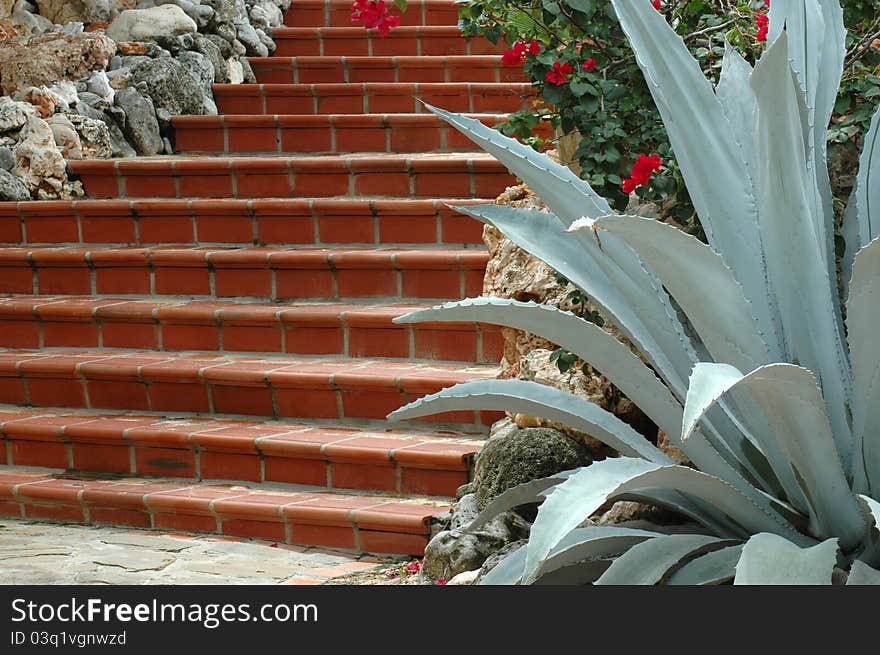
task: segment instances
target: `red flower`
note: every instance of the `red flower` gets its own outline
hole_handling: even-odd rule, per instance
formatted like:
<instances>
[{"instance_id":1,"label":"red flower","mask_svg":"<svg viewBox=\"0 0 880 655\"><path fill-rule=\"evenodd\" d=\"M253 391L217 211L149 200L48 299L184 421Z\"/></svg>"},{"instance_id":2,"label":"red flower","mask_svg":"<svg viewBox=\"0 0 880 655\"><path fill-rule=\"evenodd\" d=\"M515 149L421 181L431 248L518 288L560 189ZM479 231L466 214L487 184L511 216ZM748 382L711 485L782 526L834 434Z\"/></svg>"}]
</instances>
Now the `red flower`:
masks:
<instances>
[{"instance_id":1,"label":"red flower","mask_svg":"<svg viewBox=\"0 0 880 655\"><path fill-rule=\"evenodd\" d=\"M764 13L757 13L755 18L758 29L756 37L756 42L765 42L769 31L769 17Z\"/></svg>"},{"instance_id":2,"label":"red flower","mask_svg":"<svg viewBox=\"0 0 880 655\"><path fill-rule=\"evenodd\" d=\"M588 58L584 63L582 67L584 71L591 71L595 69L597 64L596 60L593 58Z\"/></svg>"},{"instance_id":3,"label":"red flower","mask_svg":"<svg viewBox=\"0 0 880 655\"><path fill-rule=\"evenodd\" d=\"M352 4L352 10L351 17L352 21L359 21L363 22L365 28L376 28L381 37L387 36L391 28L396 27L400 24L400 17L389 15L384 0L354 0Z\"/></svg>"},{"instance_id":4,"label":"red flower","mask_svg":"<svg viewBox=\"0 0 880 655\"><path fill-rule=\"evenodd\" d=\"M567 62L563 63L558 61L553 64L553 70L546 73L546 81L556 85L562 85L568 82L568 76L573 72L573 68L570 63Z\"/></svg>"},{"instance_id":5,"label":"red flower","mask_svg":"<svg viewBox=\"0 0 880 655\"><path fill-rule=\"evenodd\" d=\"M415 573L419 572L421 569L421 563L419 560L415 560L408 566L408 570Z\"/></svg>"},{"instance_id":6,"label":"red flower","mask_svg":"<svg viewBox=\"0 0 880 655\"><path fill-rule=\"evenodd\" d=\"M446 580L442 578L440 579L438 579L438 585L442 585L441 586L446 584Z\"/></svg>"},{"instance_id":7,"label":"red flower","mask_svg":"<svg viewBox=\"0 0 880 655\"><path fill-rule=\"evenodd\" d=\"M518 42L514 43L513 47L507 50L502 53L502 63L510 65L520 65L525 59L526 54L537 55L541 50L540 42L532 40L528 45L524 42Z\"/></svg>"},{"instance_id":8,"label":"red flower","mask_svg":"<svg viewBox=\"0 0 880 655\"><path fill-rule=\"evenodd\" d=\"M658 155L654 154L647 156L640 154L637 159L631 170L630 177L623 181L622 189L624 193L629 194L633 192L637 187L646 185L650 179L653 172L659 171L662 164L662 160Z\"/></svg>"},{"instance_id":9,"label":"red flower","mask_svg":"<svg viewBox=\"0 0 880 655\"><path fill-rule=\"evenodd\" d=\"M662 9L661 0L652 0L652 5L655 9L659 11Z\"/></svg>"}]
</instances>

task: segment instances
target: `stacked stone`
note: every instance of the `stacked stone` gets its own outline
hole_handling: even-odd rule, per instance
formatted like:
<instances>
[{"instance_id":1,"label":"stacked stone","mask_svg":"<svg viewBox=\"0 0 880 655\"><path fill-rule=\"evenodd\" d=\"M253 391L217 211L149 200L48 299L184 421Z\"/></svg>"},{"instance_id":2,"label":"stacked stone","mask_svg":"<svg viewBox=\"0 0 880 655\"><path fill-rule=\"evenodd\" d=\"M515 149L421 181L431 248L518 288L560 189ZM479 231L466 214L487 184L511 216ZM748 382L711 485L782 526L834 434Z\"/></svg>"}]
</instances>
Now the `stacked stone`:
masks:
<instances>
[{"instance_id":1,"label":"stacked stone","mask_svg":"<svg viewBox=\"0 0 880 655\"><path fill-rule=\"evenodd\" d=\"M0 0L0 131L0 200L51 199L82 196L81 184L67 180L67 159L148 156L174 153L173 116L217 114L211 85L218 83L248 83L256 81L246 57L267 56L276 49L270 35L272 28L281 25L288 0L75 0Z\"/></svg>"}]
</instances>

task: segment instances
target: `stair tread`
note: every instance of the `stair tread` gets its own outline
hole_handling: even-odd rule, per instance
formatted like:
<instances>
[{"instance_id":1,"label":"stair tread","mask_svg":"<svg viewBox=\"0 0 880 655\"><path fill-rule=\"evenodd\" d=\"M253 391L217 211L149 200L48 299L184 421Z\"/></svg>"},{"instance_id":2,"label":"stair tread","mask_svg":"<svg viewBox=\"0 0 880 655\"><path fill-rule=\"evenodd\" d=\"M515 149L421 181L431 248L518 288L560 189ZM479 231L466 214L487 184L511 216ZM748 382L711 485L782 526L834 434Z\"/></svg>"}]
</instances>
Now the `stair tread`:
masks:
<instances>
[{"instance_id":1,"label":"stair tread","mask_svg":"<svg viewBox=\"0 0 880 655\"><path fill-rule=\"evenodd\" d=\"M446 123L439 117L429 113L385 113L341 114L225 114L206 116L174 116L172 122L176 125L184 126L205 124L210 125L228 122L236 124L271 124L277 121L293 125L301 123L322 125L333 124L355 124L380 125L385 123L412 124L439 126ZM510 114L502 113L471 113L463 113L468 118L480 120L502 120ZM438 153L422 153L426 154L440 154Z\"/></svg>"}]
</instances>

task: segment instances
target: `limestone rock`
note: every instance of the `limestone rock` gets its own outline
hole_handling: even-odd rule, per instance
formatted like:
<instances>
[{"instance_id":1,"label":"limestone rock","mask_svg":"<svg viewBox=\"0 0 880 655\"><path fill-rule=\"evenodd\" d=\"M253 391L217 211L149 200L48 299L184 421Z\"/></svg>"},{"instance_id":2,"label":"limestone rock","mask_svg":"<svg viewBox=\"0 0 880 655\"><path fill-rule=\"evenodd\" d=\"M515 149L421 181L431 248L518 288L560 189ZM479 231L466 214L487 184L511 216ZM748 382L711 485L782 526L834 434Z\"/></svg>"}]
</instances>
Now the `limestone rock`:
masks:
<instances>
[{"instance_id":1,"label":"limestone rock","mask_svg":"<svg viewBox=\"0 0 880 655\"><path fill-rule=\"evenodd\" d=\"M32 195L40 199L50 199L62 197L65 183L67 182L66 163L60 148L56 145L52 129L44 120L34 116L29 118L22 134L23 138L14 150L16 161L14 172L24 183Z\"/></svg>"},{"instance_id":2,"label":"limestone rock","mask_svg":"<svg viewBox=\"0 0 880 655\"><path fill-rule=\"evenodd\" d=\"M114 0L36 0L41 15L59 25L74 22L88 23L109 21L115 4Z\"/></svg>"},{"instance_id":3,"label":"limestone rock","mask_svg":"<svg viewBox=\"0 0 880 655\"><path fill-rule=\"evenodd\" d=\"M420 576L423 581L435 582L440 579L449 580L462 573L479 569L487 558L510 542L524 538L528 534L529 526L520 516L513 512L504 512L487 524L475 532L465 532L464 528L475 518L479 511L475 494L464 496L456 507L450 529L440 532L431 539L426 548Z\"/></svg>"},{"instance_id":4,"label":"limestone rock","mask_svg":"<svg viewBox=\"0 0 880 655\"><path fill-rule=\"evenodd\" d=\"M46 120L52 132L55 143L61 150L62 155L67 159L82 159L83 155L81 142L78 134L72 122L63 114L56 114Z\"/></svg>"},{"instance_id":5,"label":"limestone rock","mask_svg":"<svg viewBox=\"0 0 880 655\"><path fill-rule=\"evenodd\" d=\"M184 69L198 84L205 96L211 96L212 92L212 86L214 82L214 68L210 60L204 55L198 52L192 51L187 52L182 52L178 58L179 62Z\"/></svg>"},{"instance_id":6,"label":"limestone rock","mask_svg":"<svg viewBox=\"0 0 880 655\"><path fill-rule=\"evenodd\" d=\"M281 9L276 3L269 0L261 0L253 5L250 9L249 14L251 23L255 28L264 30L283 25L284 19L283 13Z\"/></svg>"},{"instance_id":7,"label":"limestone rock","mask_svg":"<svg viewBox=\"0 0 880 655\"><path fill-rule=\"evenodd\" d=\"M11 22L13 26L20 35L31 36L39 35L53 29L53 22L40 15L21 9L17 9L12 13Z\"/></svg>"},{"instance_id":8,"label":"limestone rock","mask_svg":"<svg viewBox=\"0 0 880 655\"><path fill-rule=\"evenodd\" d=\"M74 36L60 32L56 32L34 37L19 37L0 43L0 87L5 95L10 95L19 89L30 86L49 86L61 80L77 80L96 70L104 70L116 49L115 43L105 34L98 32L91 32Z\"/></svg>"},{"instance_id":9,"label":"limestone rock","mask_svg":"<svg viewBox=\"0 0 880 655\"><path fill-rule=\"evenodd\" d=\"M210 39L202 35L198 34L194 36L194 50L208 59L212 66L213 70L213 83L227 83L228 77L226 63L219 46Z\"/></svg>"},{"instance_id":10,"label":"limestone rock","mask_svg":"<svg viewBox=\"0 0 880 655\"><path fill-rule=\"evenodd\" d=\"M213 8L209 6L201 4L199 0L154 0L154 4L157 6L173 4L180 8L195 22L201 27L206 26L214 14Z\"/></svg>"},{"instance_id":11,"label":"limestone rock","mask_svg":"<svg viewBox=\"0 0 880 655\"><path fill-rule=\"evenodd\" d=\"M180 7L171 4L151 8L126 10L120 13L107 29L107 33L114 41L139 41L154 40L158 37L176 36L197 31L197 25Z\"/></svg>"},{"instance_id":12,"label":"limestone rock","mask_svg":"<svg viewBox=\"0 0 880 655\"><path fill-rule=\"evenodd\" d=\"M41 87L26 87L18 91L13 95L13 99L22 102L26 102L35 108L38 116L45 119L59 111L69 108L63 104L59 103L59 99L55 94L51 93L47 87L43 86Z\"/></svg>"},{"instance_id":13,"label":"limestone rock","mask_svg":"<svg viewBox=\"0 0 880 655\"><path fill-rule=\"evenodd\" d=\"M254 27L246 20L242 20L235 23L237 39L245 46L247 55L254 56L265 57L269 55L269 50L261 41Z\"/></svg>"},{"instance_id":14,"label":"limestone rock","mask_svg":"<svg viewBox=\"0 0 880 655\"><path fill-rule=\"evenodd\" d=\"M110 81L105 71L99 71L92 74L89 78L87 84L87 90L92 93L100 97L110 105L114 102L115 91L111 86Z\"/></svg>"},{"instance_id":15,"label":"limestone rock","mask_svg":"<svg viewBox=\"0 0 880 655\"><path fill-rule=\"evenodd\" d=\"M162 58L147 61L135 67L131 74L131 85L136 86L143 84L142 93L149 96L157 109L165 109L173 115L201 115L205 113L205 96L199 84L184 68L178 61L170 58Z\"/></svg>"},{"instance_id":16,"label":"limestone rock","mask_svg":"<svg viewBox=\"0 0 880 655\"><path fill-rule=\"evenodd\" d=\"M242 63L237 58L230 58L227 62L227 77L230 84L242 84L245 80L244 71Z\"/></svg>"},{"instance_id":17,"label":"limestone rock","mask_svg":"<svg viewBox=\"0 0 880 655\"><path fill-rule=\"evenodd\" d=\"M67 117L79 136L82 150L82 157L86 159L108 159L113 155L113 148L109 129L103 121L76 114L69 114Z\"/></svg>"},{"instance_id":18,"label":"limestone rock","mask_svg":"<svg viewBox=\"0 0 880 655\"><path fill-rule=\"evenodd\" d=\"M8 97L4 96L0 98L0 133L13 131L21 129L27 122L29 117L37 114L34 107L28 103L15 101Z\"/></svg>"},{"instance_id":19,"label":"limestone rock","mask_svg":"<svg viewBox=\"0 0 880 655\"><path fill-rule=\"evenodd\" d=\"M22 201L29 200L31 196L27 187L20 179L7 170L0 168L0 200L5 201Z\"/></svg>"},{"instance_id":20,"label":"limestone rock","mask_svg":"<svg viewBox=\"0 0 880 655\"><path fill-rule=\"evenodd\" d=\"M456 586L473 585L481 570L477 569L475 570L463 572L456 575L451 579L446 582L446 586Z\"/></svg>"},{"instance_id":21,"label":"limestone rock","mask_svg":"<svg viewBox=\"0 0 880 655\"><path fill-rule=\"evenodd\" d=\"M491 500L508 489L520 484L548 476L556 473L590 465L592 461L589 449L560 431L547 428L515 428L495 433L486 443L476 460L474 478L475 494L479 507L483 508Z\"/></svg>"},{"instance_id":22,"label":"limestone rock","mask_svg":"<svg viewBox=\"0 0 880 655\"><path fill-rule=\"evenodd\" d=\"M17 2L17 0L0 0L0 19L5 19L10 17Z\"/></svg>"}]
</instances>

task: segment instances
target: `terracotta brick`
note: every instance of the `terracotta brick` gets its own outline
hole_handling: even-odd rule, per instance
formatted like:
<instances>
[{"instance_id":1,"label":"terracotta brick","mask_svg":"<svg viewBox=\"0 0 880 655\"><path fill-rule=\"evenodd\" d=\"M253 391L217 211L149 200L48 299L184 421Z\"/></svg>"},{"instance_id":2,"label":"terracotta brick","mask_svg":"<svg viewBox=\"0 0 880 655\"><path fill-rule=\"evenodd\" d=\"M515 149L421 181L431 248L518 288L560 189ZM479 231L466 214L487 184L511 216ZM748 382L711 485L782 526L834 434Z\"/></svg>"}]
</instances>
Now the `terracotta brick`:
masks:
<instances>
[{"instance_id":1,"label":"terracotta brick","mask_svg":"<svg viewBox=\"0 0 880 655\"><path fill-rule=\"evenodd\" d=\"M468 482L468 476L466 471L451 471L403 468L401 480L401 493L407 493L434 496L454 496L458 487Z\"/></svg>"},{"instance_id":2,"label":"terracotta brick","mask_svg":"<svg viewBox=\"0 0 880 655\"><path fill-rule=\"evenodd\" d=\"M213 385L211 391L214 403L214 411L222 413L267 416L274 416L272 393L268 388Z\"/></svg>"},{"instance_id":3,"label":"terracotta brick","mask_svg":"<svg viewBox=\"0 0 880 655\"><path fill-rule=\"evenodd\" d=\"M21 507L18 503L12 502L0 501L0 516L14 518L21 518Z\"/></svg>"},{"instance_id":4,"label":"terracotta brick","mask_svg":"<svg viewBox=\"0 0 880 655\"><path fill-rule=\"evenodd\" d=\"M415 357L434 360L446 360L472 362L476 361L477 351L477 331L473 326L468 330L432 330L419 326L415 331Z\"/></svg>"},{"instance_id":5,"label":"terracotta brick","mask_svg":"<svg viewBox=\"0 0 880 655\"><path fill-rule=\"evenodd\" d=\"M320 546L350 550L355 550L355 537L353 529L349 527L304 524L294 523L292 527L291 543L302 545Z\"/></svg>"},{"instance_id":6,"label":"terracotta brick","mask_svg":"<svg viewBox=\"0 0 880 655\"><path fill-rule=\"evenodd\" d=\"M279 148L279 138L278 129L272 120L271 124L250 127L243 125L228 125L229 143L228 153L252 153L261 152L270 153L277 152Z\"/></svg>"},{"instance_id":7,"label":"terracotta brick","mask_svg":"<svg viewBox=\"0 0 880 655\"><path fill-rule=\"evenodd\" d=\"M80 380L48 379L32 379L27 380L30 403L35 406L52 407L66 407L81 408L86 406L83 384ZM23 402L23 400L16 400L8 399L5 394L1 396L5 402ZM4 387L0 385L0 393Z\"/></svg>"},{"instance_id":8,"label":"terracotta brick","mask_svg":"<svg viewBox=\"0 0 880 655\"><path fill-rule=\"evenodd\" d=\"M151 382L149 386L149 394L152 411L210 412L210 404L208 396L208 389L203 385L199 383L169 382Z\"/></svg>"},{"instance_id":9,"label":"terracotta brick","mask_svg":"<svg viewBox=\"0 0 880 655\"><path fill-rule=\"evenodd\" d=\"M424 551L427 544L427 537L420 535L379 532L377 531L359 530L360 547L363 552L405 554L420 556L424 555Z\"/></svg>"},{"instance_id":10,"label":"terracotta brick","mask_svg":"<svg viewBox=\"0 0 880 655\"><path fill-rule=\"evenodd\" d=\"M114 380L89 380L88 387L90 406L94 408L111 409L147 410L149 406L146 387L142 383Z\"/></svg>"},{"instance_id":11,"label":"terracotta brick","mask_svg":"<svg viewBox=\"0 0 880 655\"><path fill-rule=\"evenodd\" d=\"M73 468L86 471L98 471L114 473L131 473L130 452L128 445L101 445L90 443L72 443L73 459Z\"/></svg>"},{"instance_id":12,"label":"terracotta brick","mask_svg":"<svg viewBox=\"0 0 880 655\"><path fill-rule=\"evenodd\" d=\"M417 298L456 299L460 298L460 273L456 270L405 270L402 274L403 296Z\"/></svg>"},{"instance_id":13,"label":"terracotta brick","mask_svg":"<svg viewBox=\"0 0 880 655\"><path fill-rule=\"evenodd\" d=\"M34 275L30 265L19 267L3 267L0 271L0 293L10 293L29 294L34 292Z\"/></svg>"},{"instance_id":14,"label":"terracotta brick","mask_svg":"<svg viewBox=\"0 0 880 655\"><path fill-rule=\"evenodd\" d=\"M163 295L209 295L211 290L210 285L210 276L207 268L194 268L163 267L155 269L155 285L156 293Z\"/></svg>"},{"instance_id":15,"label":"terracotta brick","mask_svg":"<svg viewBox=\"0 0 880 655\"><path fill-rule=\"evenodd\" d=\"M212 516L206 516L187 514L158 512L153 515L154 527L157 528L189 531L193 532L210 533L214 533L218 532L217 519Z\"/></svg>"},{"instance_id":16,"label":"terracotta brick","mask_svg":"<svg viewBox=\"0 0 880 655\"><path fill-rule=\"evenodd\" d=\"M349 172L327 172L317 173L297 171L295 175L294 188L294 195L299 198L310 197L327 197L347 194L349 189Z\"/></svg>"},{"instance_id":17,"label":"terracotta brick","mask_svg":"<svg viewBox=\"0 0 880 655\"><path fill-rule=\"evenodd\" d=\"M351 463L334 462L331 467L331 479L333 488L373 490L380 491L398 491L397 471L390 461L386 466L374 465L367 465Z\"/></svg>"},{"instance_id":18,"label":"terracotta brick","mask_svg":"<svg viewBox=\"0 0 880 655\"><path fill-rule=\"evenodd\" d=\"M402 393L395 391L363 390L343 390L342 395L344 416L351 418L364 418L383 419L391 412L401 407L404 403Z\"/></svg>"},{"instance_id":19,"label":"terracotta brick","mask_svg":"<svg viewBox=\"0 0 880 655\"><path fill-rule=\"evenodd\" d=\"M103 322L102 327L103 343L106 348L126 348L154 350L158 348L158 329L155 324L119 323Z\"/></svg>"},{"instance_id":20,"label":"terracotta brick","mask_svg":"<svg viewBox=\"0 0 880 655\"><path fill-rule=\"evenodd\" d=\"M383 357L406 358L410 356L409 335L408 330L399 328L378 329L374 327L368 328L361 328L351 327L349 331L349 357Z\"/></svg>"},{"instance_id":21,"label":"terracotta brick","mask_svg":"<svg viewBox=\"0 0 880 655\"><path fill-rule=\"evenodd\" d=\"M94 525L127 526L143 528L147 528L151 527L150 515L145 511L141 511L126 509L91 507L89 511L90 519L90 523Z\"/></svg>"},{"instance_id":22,"label":"terracotta brick","mask_svg":"<svg viewBox=\"0 0 880 655\"><path fill-rule=\"evenodd\" d=\"M275 270L276 288L276 299L295 298L334 298L333 276L330 270Z\"/></svg>"},{"instance_id":23,"label":"terracotta brick","mask_svg":"<svg viewBox=\"0 0 880 655\"><path fill-rule=\"evenodd\" d=\"M237 453L227 453L206 451L201 453L200 460L201 477L205 479L244 480L258 482L262 480L260 457L256 455L248 455Z\"/></svg>"},{"instance_id":24,"label":"terracotta brick","mask_svg":"<svg viewBox=\"0 0 880 655\"><path fill-rule=\"evenodd\" d=\"M265 461L265 480L268 481L317 486L327 486L328 463L321 459L312 459L276 457L266 456Z\"/></svg>"},{"instance_id":25,"label":"terracotta brick","mask_svg":"<svg viewBox=\"0 0 880 655\"><path fill-rule=\"evenodd\" d=\"M339 414L335 391L328 389L286 389L276 388L275 393L279 417L327 418L338 418Z\"/></svg>"},{"instance_id":26,"label":"terracotta brick","mask_svg":"<svg viewBox=\"0 0 880 655\"><path fill-rule=\"evenodd\" d=\"M360 270L356 269L346 270L337 270L338 293L340 298L369 297L382 297L397 296L397 276L394 270Z\"/></svg>"},{"instance_id":27,"label":"terracotta brick","mask_svg":"<svg viewBox=\"0 0 880 655\"><path fill-rule=\"evenodd\" d=\"M222 519L222 534L231 535L258 539L262 539L275 542L284 542L286 530L284 523L280 522L260 521L235 518L233 519Z\"/></svg>"},{"instance_id":28,"label":"terracotta brick","mask_svg":"<svg viewBox=\"0 0 880 655\"><path fill-rule=\"evenodd\" d=\"M137 294L146 295L151 292L150 270L145 266L141 268L124 267L97 268L95 272L96 288L97 293L107 295L116 295Z\"/></svg>"},{"instance_id":29,"label":"terracotta brick","mask_svg":"<svg viewBox=\"0 0 880 655\"><path fill-rule=\"evenodd\" d=\"M41 519L68 522L81 523L85 522L83 508L79 506L67 505L43 505L31 504L25 503L24 508L25 518L32 519Z\"/></svg>"},{"instance_id":30,"label":"terracotta brick","mask_svg":"<svg viewBox=\"0 0 880 655\"><path fill-rule=\"evenodd\" d=\"M37 282L40 294L45 295L87 295L91 293L91 272L86 266L75 268L54 267L50 268L37 268Z\"/></svg>"},{"instance_id":31,"label":"terracotta brick","mask_svg":"<svg viewBox=\"0 0 880 655\"><path fill-rule=\"evenodd\" d=\"M272 275L270 269L223 269L217 268L215 272L215 288L217 297L271 297L272 291Z\"/></svg>"},{"instance_id":32,"label":"terracotta brick","mask_svg":"<svg viewBox=\"0 0 880 655\"><path fill-rule=\"evenodd\" d=\"M76 216L70 208L65 214L54 214L46 211L34 210L40 213L23 212L25 228L29 243L72 243L80 241Z\"/></svg>"},{"instance_id":33,"label":"terracotta brick","mask_svg":"<svg viewBox=\"0 0 880 655\"><path fill-rule=\"evenodd\" d=\"M216 325L193 325L170 323L162 323L163 346L169 350L194 350L215 351L220 349L220 328Z\"/></svg>"},{"instance_id":34,"label":"terracotta brick","mask_svg":"<svg viewBox=\"0 0 880 655\"><path fill-rule=\"evenodd\" d=\"M0 347L9 348L38 348L40 343L39 328L39 323L35 320L26 320L22 321L8 320L3 320L0 324Z\"/></svg>"},{"instance_id":35,"label":"terracotta brick","mask_svg":"<svg viewBox=\"0 0 880 655\"><path fill-rule=\"evenodd\" d=\"M58 442L26 441L13 440L10 442L12 459L10 463L19 466L36 466L50 468L67 469L69 464L68 457L68 448L66 444Z\"/></svg>"}]
</instances>

